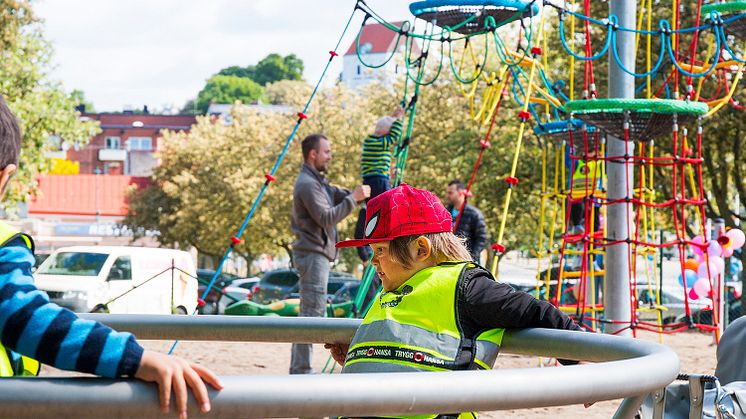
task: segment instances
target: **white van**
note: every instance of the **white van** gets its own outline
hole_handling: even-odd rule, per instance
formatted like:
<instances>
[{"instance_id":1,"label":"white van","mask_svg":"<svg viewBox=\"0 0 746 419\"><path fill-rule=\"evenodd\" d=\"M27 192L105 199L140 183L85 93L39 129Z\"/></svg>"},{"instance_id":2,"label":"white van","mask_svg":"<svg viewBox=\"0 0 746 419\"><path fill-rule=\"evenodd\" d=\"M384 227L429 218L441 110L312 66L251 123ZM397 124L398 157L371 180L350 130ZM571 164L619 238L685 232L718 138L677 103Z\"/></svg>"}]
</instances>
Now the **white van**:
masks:
<instances>
[{"instance_id":1,"label":"white van","mask_svg":"<svg viewBox=\"0 0 746 419\"><path fill-rule=\"evenodd\" d=\"M195 267L190 254L181 250L120 246L72 246L58 249L45 260L34 274L36 286L47 293L53 302L77 312L141 313L160 314L180 313L185 314L195 312L198 290Z\"/></svg>"}]
</instances>

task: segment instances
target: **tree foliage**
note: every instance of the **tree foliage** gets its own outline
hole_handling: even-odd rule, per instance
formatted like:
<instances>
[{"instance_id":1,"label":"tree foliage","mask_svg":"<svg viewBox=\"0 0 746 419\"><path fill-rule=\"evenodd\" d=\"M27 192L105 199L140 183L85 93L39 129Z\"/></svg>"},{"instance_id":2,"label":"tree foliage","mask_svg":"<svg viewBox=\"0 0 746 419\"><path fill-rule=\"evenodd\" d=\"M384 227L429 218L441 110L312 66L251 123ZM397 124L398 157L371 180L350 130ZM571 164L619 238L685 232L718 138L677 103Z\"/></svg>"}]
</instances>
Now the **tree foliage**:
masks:
<instances>
[{"instance_id":1,"label":"tree foliage","mask_svg":"<svg viewBox=\"0 0 746 419\"><path fill-rule=\"evenodd\" d=\"M199 92L196 103L196 107L204 114L211 103L233 104L236 100L245 103L250 103L260 98L263 92L262 87L250 79L236 76L216 75L210 78L203 89Z\"/></svg>"},{"instance_id":2,"label":"tree foliage","mask_svg":"<svg viewBox=\"0 0 746 419\"><path fill-rule=\"evenodd\" d=\"M14 207L16 203L26 201L34 190L36 185L34 178L36 174L46 172L50 166L50 160L44 156L50 145L48 138L53 135L73 143L84 144L98 132L98 124L90 121L85 122L78 120L79 114L75 110L78 101L65 92L60 84L50 79L49 74L52 48L43 37L41 25L33 13L30 2L6 0L2 2L3 11L0 15L0 92L19 121L24 139L23 147L21 151L19 170L9 188L3 203L8 208Z\"/></svg>"},{"instance_id":3,"label":"tree foliage","mask_svg":"<svg viewBox=\"0 0 746 419\"><path fill-rule=\"evenodd\" d=\"M154 173L155 187L132 195L127 225L161 231L160 241L166 244L181 243L193 245L201 252L215 256L222 255L250 208L282 147L296 119L295 115L263 114L237 107L233 111L233 125L202 119L187 136L167 134L161 156L162 164ZM277 254L289 249L294 237L290 229L290 213L293 185L301 161L300 140L307 134L322 132L331 139L334 156L328 176L331 182L350 189L361 182L359 167L362 138L371 132L377 118L390 112L401 99L402 84L392 91L376 84L358 93L339 85L319 91L308 113L310 117L301 126L277 172L277 180L271 184L246 231L245 241L236 248L242 255ZM487 129L469 118L467 101L458 89L455 81L443 71L441 82L421 90L404 181L419 187L428 188L444 198L446 184L454 178L469 179ZM493 145L485 157L474 187L472 202L484 212L491 235L496 237L507 187L503 180L510 170L517 132L514 106L506 104L490 140ZM518 175L522 182L515 188L508 222L510 227L503 242L514 248L533 240L536 223L536 205L538 194L533 185L537 177L538 152L527 139ZM299 111L307 99L311 87L298 82L282 81L268 86L267 91L276 103L284 103ZM338 225L341 238L352 237L356 211ZM349 268L356 262L354 252L343 254Z\"/></svg>"},{"instance_id":4,"label":"tree foliage","mask_svg":"<svg viewBox=\"0 0 746 419\"><path fill-rule=\"evenodd\" d=\"M246 67L234 66L227 67L219 71L218 75L225 75L248 78L264 86L271 83L282 80L301 80L304 67L303 61L294 54L290 54L284 57L276 53L272 53L261 60L255 65L250 65Z\"/></svg>"}]
</instances>

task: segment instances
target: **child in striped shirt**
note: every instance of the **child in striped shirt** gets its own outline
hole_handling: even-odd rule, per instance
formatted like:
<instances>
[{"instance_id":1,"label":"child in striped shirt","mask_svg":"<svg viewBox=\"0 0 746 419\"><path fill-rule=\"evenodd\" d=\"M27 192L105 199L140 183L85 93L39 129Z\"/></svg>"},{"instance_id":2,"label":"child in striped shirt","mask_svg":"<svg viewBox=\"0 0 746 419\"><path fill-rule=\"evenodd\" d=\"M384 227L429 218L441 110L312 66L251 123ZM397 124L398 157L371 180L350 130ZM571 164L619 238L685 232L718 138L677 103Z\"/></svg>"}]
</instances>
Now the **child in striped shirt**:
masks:
<instances>
[{"instance_id":1,"label":"child in striped shirt","mask_svg":"<svg viewBox=\"0 0 746 419\"><path fill-rule=\"evenodd\" d=\"M379 119L372 135L368 135L363 141L361 160L361 169L364 185L370 186L370 200L391 188L390 178L393 153L400 140L402 132L402 124L401 119L405 111L401 106L397 106L392 113ZM359 239L363 238L363 225L366 215L365 204L360 208L355 234L355 238ZM358 254L365 265L370 258L372 250L367 246L357 247Z\"/></svg>"},{"instance_id":2,"label":"child in striped shirt","mask_svg":"<svg viewBox=\"0 0 746 419\"><path fill-rule=\"evenodd\" d=\"M81 319L74 313L50 302L47 295L35 287L31 270L35 263L32 239L0 221L0 376L25 375L38 375L38 361L59 368L110 377L129 376L158 384L161 411L168 412L173 389L176 410L181 419L187 416L187 387L191 388L203 413L210 410L209 396L203 380L219 390L223 388L217 377L208 369L180 358L142 349L131 333L116 331L95 321ZM0 95L0 201L18 165L22 139L17 120Z\"/></svg>"}]
</instances>

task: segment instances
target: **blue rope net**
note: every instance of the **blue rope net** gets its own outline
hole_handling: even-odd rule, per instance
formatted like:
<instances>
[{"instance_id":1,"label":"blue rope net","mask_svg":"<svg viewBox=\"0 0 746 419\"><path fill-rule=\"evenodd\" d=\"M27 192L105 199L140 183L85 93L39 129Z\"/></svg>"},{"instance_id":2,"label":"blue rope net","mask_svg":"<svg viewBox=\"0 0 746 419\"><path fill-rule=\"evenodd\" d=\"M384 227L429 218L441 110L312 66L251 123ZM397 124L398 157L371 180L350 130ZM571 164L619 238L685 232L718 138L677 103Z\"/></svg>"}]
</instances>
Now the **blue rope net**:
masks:
<instances>
[{"instance_id":1,"label":"blue rope net","mask_svg":"<svg viewBox=\"0 0 746 419\"><path fill-rule=\"evenodd\" d=\"M415 17L461 34L471 34L485 32L519 19L530 18L538 13L539 8L535 1L514 0L427 0L413 3L409 6L411 12ZM493 23L487 17L492 17L495 26L491 27Z\"/></svg>"}]
</instances>

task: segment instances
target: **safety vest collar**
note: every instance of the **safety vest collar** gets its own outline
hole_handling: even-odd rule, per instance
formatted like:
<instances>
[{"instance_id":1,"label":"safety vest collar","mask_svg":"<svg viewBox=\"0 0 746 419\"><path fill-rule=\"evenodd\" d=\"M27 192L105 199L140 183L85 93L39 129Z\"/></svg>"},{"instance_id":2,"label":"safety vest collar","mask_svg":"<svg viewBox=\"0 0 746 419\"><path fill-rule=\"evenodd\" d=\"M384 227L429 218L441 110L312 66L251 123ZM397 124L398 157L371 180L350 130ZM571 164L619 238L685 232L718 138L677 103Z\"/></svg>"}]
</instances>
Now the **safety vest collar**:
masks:
<instances>
[{"instance_id":1,"label":"safety vest collar","mask_svg":"<svg viewBox=\"0 0 746 419\"><path fill-rule=\"evenodd\" d=\"M4 222L0 221L0 247L2 247L9 243L16 238L20 237L23 238L24 242L27 246L33 253L34 250L34 245L33 241L30 236L22 233L13 227L9 225Z\"/></svg>"}]
</instances>

